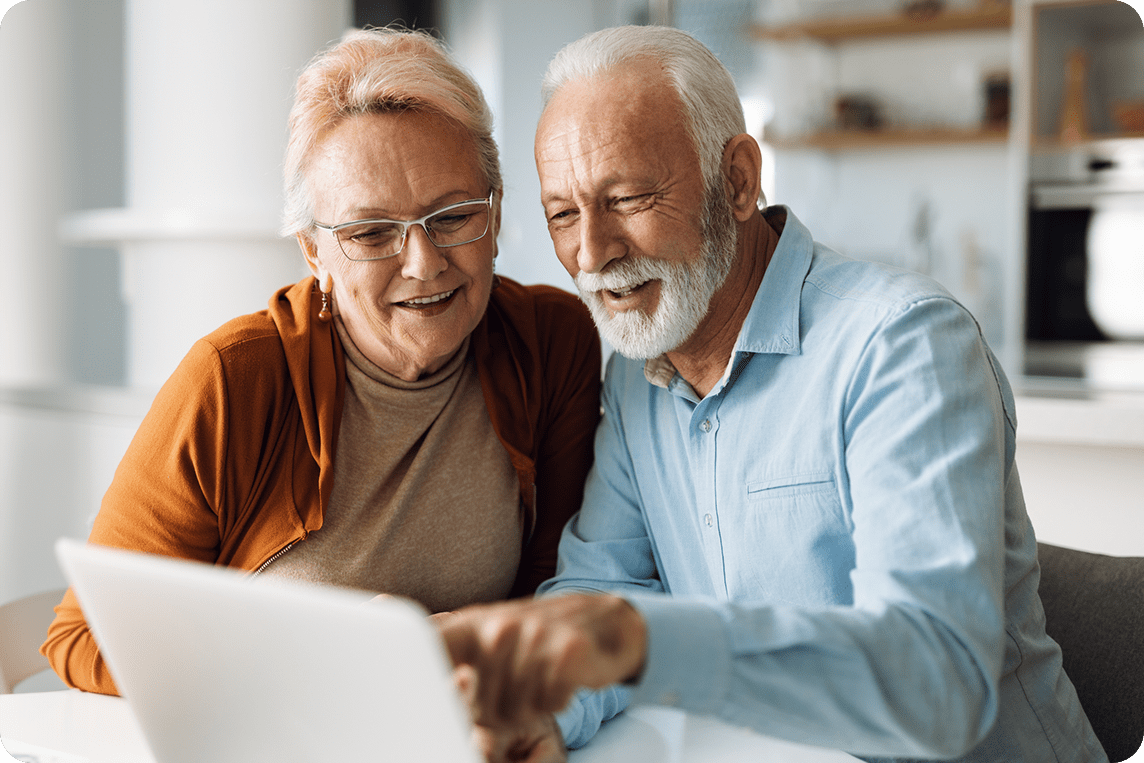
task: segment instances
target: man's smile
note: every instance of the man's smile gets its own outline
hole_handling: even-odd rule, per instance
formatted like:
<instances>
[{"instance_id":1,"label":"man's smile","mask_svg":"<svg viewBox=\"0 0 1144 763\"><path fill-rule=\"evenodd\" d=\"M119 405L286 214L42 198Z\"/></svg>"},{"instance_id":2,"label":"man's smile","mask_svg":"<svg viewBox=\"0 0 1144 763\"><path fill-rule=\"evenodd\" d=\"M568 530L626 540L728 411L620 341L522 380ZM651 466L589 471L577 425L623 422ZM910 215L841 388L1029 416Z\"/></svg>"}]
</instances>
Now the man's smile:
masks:
<instances>
[{"instance_id":1,"label":"man's smile","mask_svg":"<svg viewBox=\"0 0 1144 763\"><path fill-rule=\"evenodd\" d=\"M597 292L601 301L614 313L626 312L632 310L641 310L648 313L654 308L661 286L661 281L657 279L650 279L640 283L612 289L603 289Z\"/></svg>"},{"instance_id":2,"label":"man's smile","mask_svg":"<svg viewBox=\"0 0 1144 763\"><path fill-rule=\"evenodd\" d=\"M616 289L611 289L607 290L610 295L615 298L620 299L627 297L646 286L651 281L646 281L642 283L630 286L623 287Z\"/></svg>"}]
</instances>

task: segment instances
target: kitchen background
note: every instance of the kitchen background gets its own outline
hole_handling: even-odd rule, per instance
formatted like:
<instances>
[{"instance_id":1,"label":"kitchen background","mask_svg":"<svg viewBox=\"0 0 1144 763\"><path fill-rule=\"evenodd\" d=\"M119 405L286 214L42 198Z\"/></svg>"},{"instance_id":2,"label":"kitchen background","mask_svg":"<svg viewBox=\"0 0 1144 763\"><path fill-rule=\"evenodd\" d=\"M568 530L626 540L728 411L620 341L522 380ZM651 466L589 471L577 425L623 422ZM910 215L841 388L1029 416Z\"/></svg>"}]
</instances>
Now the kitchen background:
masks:
<instances>
[{"instance_id":1,"label":"kitchen background","mask_svg":"<svg viewBox=\"0 0 1144 763\"><path fill-rule=\"evenodd\" d=\"M552 253L539 205L532 153L541 72L557 48L591 30L617 24L666 22L693 32L717 52L738 80L751 131L765 143L767 199L790 206L820 240L845 253L927 272L945 284L974 312L1018 391L1018 461L1031 515L1041 540L1108 553L1144 555L1144 25L1125 3L962 0L448 0L409 2L329 0L28 0L11 8L0 26L0 269L8 277L0 305L0 602L63 584L50 548L61 534L83 538L116 465L156 390L195 339L239 313L262 309L273 290L305 274L295 243L276 238L286 118L295 74L313 53L353 25L403 22L437 30L481 83L495 113L507 184L497 270L518 280L572 286Z\"/></svg>"}]
</instances>

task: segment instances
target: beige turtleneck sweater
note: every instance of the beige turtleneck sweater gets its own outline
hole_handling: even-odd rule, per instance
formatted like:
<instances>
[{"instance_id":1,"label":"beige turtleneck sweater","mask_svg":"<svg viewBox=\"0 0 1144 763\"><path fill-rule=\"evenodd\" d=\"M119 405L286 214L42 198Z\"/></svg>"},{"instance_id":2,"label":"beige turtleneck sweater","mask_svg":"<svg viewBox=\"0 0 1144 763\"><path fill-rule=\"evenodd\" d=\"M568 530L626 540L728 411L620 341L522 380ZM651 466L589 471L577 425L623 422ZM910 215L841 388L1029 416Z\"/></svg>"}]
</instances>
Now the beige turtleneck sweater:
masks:
<instances>
[{"instance_id":1,"label":"beige turtleneck sweater","mask_svg":"<svg viewBox=\"0 0 1144 763\"><path fill-rule=\"evenodd\" d=\"M263 571L267 575L411 597L433 612L447 611L469 604L507 597L518 571L523 527L517 476L489 420L478 375L469 354L467 339L451 360L437 372L411 383L385 372L362 355L337 320L346 355L347 388L334 465L334 486L322 529L311 533Z\"/></svg>"}]
</instances>

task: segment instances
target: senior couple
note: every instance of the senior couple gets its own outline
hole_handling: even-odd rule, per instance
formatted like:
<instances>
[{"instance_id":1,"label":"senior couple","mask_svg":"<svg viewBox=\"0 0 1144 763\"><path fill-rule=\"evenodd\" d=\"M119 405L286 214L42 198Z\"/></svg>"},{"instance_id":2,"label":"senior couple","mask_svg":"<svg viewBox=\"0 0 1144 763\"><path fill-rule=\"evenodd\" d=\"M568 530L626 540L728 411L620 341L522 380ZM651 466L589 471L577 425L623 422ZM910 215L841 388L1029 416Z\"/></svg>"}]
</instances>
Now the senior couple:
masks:
<instances>
[{"instance_id":1,"label":"senior couple","mask_svg":"<svg viewBox=\"0 0 1144 763\"><path fill-rule=\"evenodd\" d=\"M549 65L534 149L543 209L557 257L575 280L583 304L556 288L523 286L493 274L502 187L489 111L477 87L428 35L387 30L357 31L312 61L299 79L286 164L286 233L296 236L313 276L276 293L263 312L237 318L197 343L155 400L114 478L91 532L93 542L415 599L436 617L475 719L474 739L488 760L559 761L631 702L673 705L787 739L843 750L865 759L1092 763L1106 760L1043 626L1035 543L1015 468L1013 394L971 315L938 285L920 276L846 258L818 244L789 209L760 205L761 149L746 130L733 80L711 53L685 32L629 26L595 33L564 48ZM67 684L91 691L117 692L73 594L66 594L43 649ZM601 390L597 329L615 349Z\"/></svg>"}]
</instances>

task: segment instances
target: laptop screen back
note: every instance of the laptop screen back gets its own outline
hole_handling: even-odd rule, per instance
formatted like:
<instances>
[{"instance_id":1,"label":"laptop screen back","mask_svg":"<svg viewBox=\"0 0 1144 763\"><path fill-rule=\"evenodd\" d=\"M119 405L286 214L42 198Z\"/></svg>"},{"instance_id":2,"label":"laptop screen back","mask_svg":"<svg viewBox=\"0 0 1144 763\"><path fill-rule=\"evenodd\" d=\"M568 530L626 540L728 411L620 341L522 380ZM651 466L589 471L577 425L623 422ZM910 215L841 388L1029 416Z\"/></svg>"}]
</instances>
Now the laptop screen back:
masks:
<instances>
[{"instance_id":1,"label":"laptop screen back","mask_svg":"<svg viewBox=\"0 0 1144 763\"><path fill-rule=\"evenodd\" d=\"M129 703L158 763L328 761L394 760L452 763L477 759L468 744L469 722L456 692L440 638L417 606L400 600L368 603L369 594L256 579L234 570L99 547L64 539L57 543L57 554L119 689Z\"/></svg>"}]
</instances>

